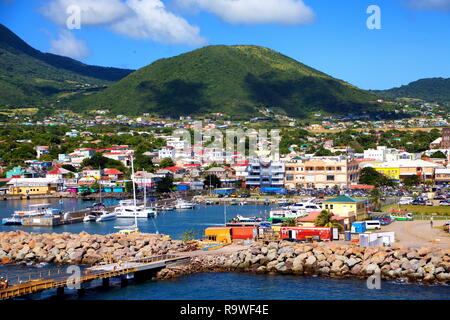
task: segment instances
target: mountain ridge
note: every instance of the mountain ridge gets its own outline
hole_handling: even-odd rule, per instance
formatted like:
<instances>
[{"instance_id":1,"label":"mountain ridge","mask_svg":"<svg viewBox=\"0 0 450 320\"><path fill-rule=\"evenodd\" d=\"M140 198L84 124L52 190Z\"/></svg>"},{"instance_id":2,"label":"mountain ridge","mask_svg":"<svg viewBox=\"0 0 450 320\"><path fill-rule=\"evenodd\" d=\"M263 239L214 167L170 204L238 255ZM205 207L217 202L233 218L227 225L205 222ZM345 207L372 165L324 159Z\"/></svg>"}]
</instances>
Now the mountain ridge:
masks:
<instances>
[{"instance_id":1,"label":"mountain ridge","mask_svg":"<svg viewBox=\"0 0 450 320\"><path fill-rule=\"evenodd\" d=\"M96 108L106 108L115 113L139 114L145 112L154 113L165 116L173 116L219 112L235 116L251 116L258 112L259 107L272 107L283 113L296 117L306 117L310 112L319 111L334 113L344 113L376 108L372 101L377 100L377 96L305 65L298 61L265 47L245 45L226 46L222 44L200 48L174 57L161 59L132 73L123 79L109 86L106 90L86 97L78 97L68 104L81 111L84 105Z\"/></svg>"}]
</instances>

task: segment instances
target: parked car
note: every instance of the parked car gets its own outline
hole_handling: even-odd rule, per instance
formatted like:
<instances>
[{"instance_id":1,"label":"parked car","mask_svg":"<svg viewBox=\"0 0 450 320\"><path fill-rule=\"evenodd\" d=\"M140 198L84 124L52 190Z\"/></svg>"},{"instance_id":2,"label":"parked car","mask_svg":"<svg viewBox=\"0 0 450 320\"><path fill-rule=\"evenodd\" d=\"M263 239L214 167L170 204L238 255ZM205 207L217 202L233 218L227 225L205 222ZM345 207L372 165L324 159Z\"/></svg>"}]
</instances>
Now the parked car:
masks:
<instances>
[{"instance_id":1,"label":"parked car","mask_svg":"<svg viewBox=\"0 0 450 320\"><path fill-rule=\"evenodd\" d=\"M450 206L450 201L448 200L442 200L444 201L440 201L439 204L441 206Z\"/></svg>"},{"instance_id":2,"label":"parked car","mask_svg":"<svg viewBox=\"0 0 450 320\"><path fill-rule=\"evenodd\" d=\"M434 203L433 202L428 200L427 202L426 200L426 205L429 206L434 206Z\"/></svg>"}]
</instances>

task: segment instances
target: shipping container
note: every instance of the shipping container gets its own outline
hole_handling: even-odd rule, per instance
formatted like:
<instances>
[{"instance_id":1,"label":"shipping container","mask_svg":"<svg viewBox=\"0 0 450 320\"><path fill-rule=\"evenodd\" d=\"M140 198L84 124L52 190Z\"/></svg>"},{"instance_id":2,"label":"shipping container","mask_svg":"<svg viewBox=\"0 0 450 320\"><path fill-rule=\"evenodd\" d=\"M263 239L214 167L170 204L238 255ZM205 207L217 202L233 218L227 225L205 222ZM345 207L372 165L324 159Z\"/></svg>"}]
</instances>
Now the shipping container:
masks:
<instances>
[{"instance_id":1,"label":"shipping container","mask_svg":"<svg viewBox=\"0 0 450 320\"><path fill-rule=\"evenodd\" d=\"M313 227L281 227L280 234L280 239L289 239L304 240L317 238L321 241L332 241L333 239L338 240L338 235L337 228Z\"/></svg>"},{"instance_id":2,"label":"shipping container","mask_svg":"<svg viewBox=\"0 0 450 320\"><path fill-rule=\"evenodd\" d=\"M232 227L231 230L231 236L232 240L251 240L256 238L257 234L257 228L251 227Z\"/></svg>"}]
</instances>

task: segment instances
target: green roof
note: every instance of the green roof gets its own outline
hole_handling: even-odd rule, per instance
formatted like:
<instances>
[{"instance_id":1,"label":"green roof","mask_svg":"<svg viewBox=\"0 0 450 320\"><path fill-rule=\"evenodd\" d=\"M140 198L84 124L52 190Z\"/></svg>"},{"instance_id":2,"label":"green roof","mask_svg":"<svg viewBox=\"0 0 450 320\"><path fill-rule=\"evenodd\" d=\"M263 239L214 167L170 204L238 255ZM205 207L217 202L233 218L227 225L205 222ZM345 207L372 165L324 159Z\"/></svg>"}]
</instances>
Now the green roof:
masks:
<instances>
[{"instance_id":1,"label":"green roof","mask_svg":"<svg viewBox=\"0 0 450 320\"><path fill-rule=\"evenodd\" d=\"M324 203L357 203L362 201L357 200L347 196L341 196L328 200L322 202Z\"/></svg>"}]
</instances>

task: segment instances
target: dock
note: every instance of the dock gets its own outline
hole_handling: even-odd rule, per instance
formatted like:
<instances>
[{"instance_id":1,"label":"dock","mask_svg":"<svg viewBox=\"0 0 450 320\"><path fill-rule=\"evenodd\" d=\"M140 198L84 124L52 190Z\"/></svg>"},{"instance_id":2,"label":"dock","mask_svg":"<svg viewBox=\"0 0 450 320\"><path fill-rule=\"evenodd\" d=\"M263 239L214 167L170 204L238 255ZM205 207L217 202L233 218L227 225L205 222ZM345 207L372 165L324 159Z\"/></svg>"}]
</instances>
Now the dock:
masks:
<instances>
[{"instance_id":1,"label":"dock","mask_svg":"<svg viewBox=\"0 0 450 320\"><path fill-rule=\"evenodd\" d=\"M101 280L104 287L109 285L110 279L119 278L122 285L126 284L128 279L132 278L141 279L147 279L160 270L172 264L184 262L190 258L171 255L161 255L147 258L117 263L93 266L84 270L78 279L70 274L61 273L58 269L58 271L41 274L35 278L36 274L30 274L28 280L16 282L5 289L0 289L0 300L17 298L42 292L47 290L56 289L58 295L63 294L65 288L73 288L78 285L80 294L87 284L95 280ZM27 275L22 277L26 279Z\"/></svg>"}]
</instances>

